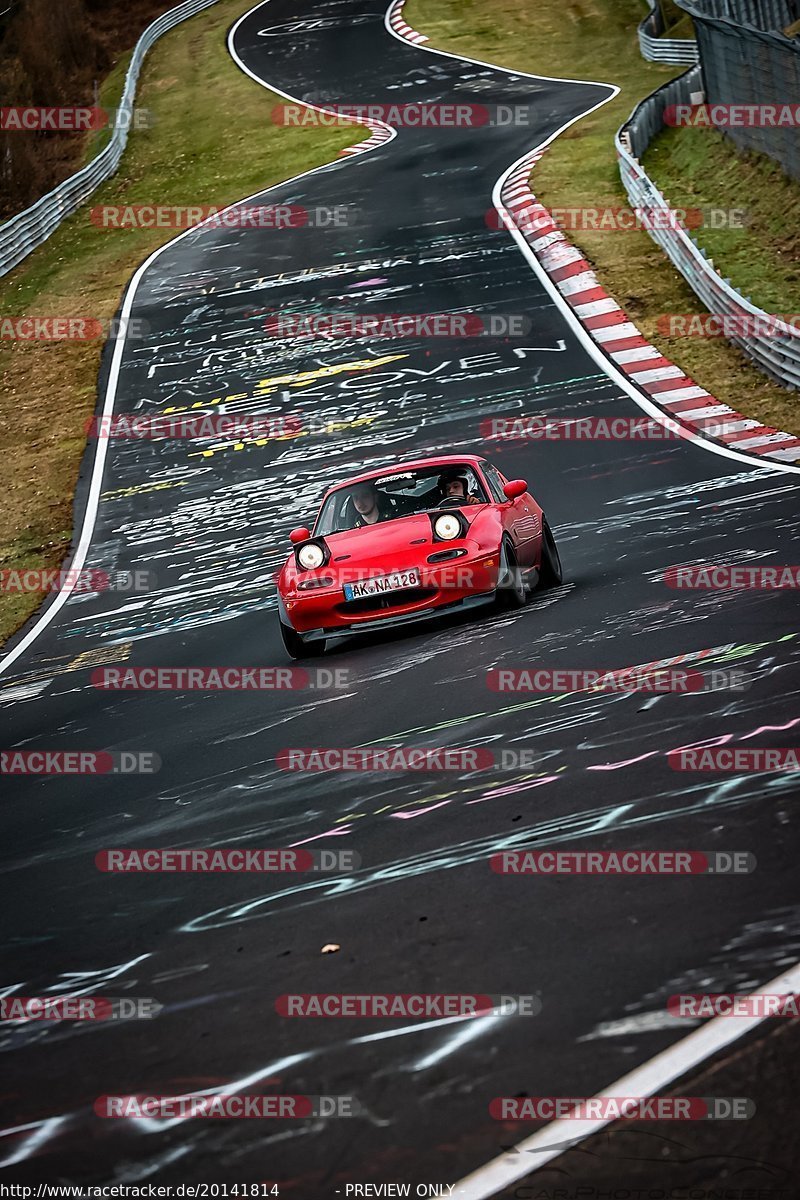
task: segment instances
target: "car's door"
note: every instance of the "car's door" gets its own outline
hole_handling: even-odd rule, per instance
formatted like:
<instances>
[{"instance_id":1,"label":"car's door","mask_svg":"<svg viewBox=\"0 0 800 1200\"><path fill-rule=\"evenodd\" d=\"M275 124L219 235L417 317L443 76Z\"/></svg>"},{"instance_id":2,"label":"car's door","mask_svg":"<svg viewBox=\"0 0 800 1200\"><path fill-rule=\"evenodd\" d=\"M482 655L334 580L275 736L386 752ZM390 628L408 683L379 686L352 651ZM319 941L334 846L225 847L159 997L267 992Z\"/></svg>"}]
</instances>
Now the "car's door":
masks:
<instances>
[{"instance_id":1,"label":"car's door","mask_svg":"<svg viewBox=\"0 0 800 1200\"><path fill-rule=\"evenodd\" d=\"M483 469L492 497L501 505L500 514L504 529L509 533L520 565L525 568L536 566L539 539L541 531L539 512L532 497L527 491L510 503L502 490L507 480L491 463L484 462Z\"/></svg>"}]
</instances>

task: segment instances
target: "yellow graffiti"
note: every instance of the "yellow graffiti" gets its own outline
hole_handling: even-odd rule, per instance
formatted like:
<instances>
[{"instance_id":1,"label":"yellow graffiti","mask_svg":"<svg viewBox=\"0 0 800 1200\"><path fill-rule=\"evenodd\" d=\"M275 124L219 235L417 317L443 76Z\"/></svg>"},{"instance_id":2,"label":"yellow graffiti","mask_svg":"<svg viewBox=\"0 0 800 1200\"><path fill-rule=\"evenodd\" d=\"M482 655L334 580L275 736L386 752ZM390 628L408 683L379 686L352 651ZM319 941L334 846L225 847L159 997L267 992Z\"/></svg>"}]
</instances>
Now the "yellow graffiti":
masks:
<instances>
[{"instance_id":1,"label":"yellow graffiti","mask_svg":"<svg viewBox=\"0 0 800 1200\"><path fill-rule=\"evenodd\" d=\"M326 378L350 371L365 371L372 370L376 367L408 357L406 354L396 354L373 359L356 360L352 362L339 364L318 368L312 371L292 374L259 381L257 388L271 390L281 384L286 384L303 387L320 379Z\"/></svg>"},{"instance_id":2,"label":"yellow graffiti","mask_svg":"<svg viewBox=\"0 0 800 1200\"><path fill-rule=\"evenodd\" d=\"M215 447L199 451L191 452L187 457L199 457L208 458L220 453L230 450L240 450L253 446L263 446L271 442L284 442L310 436L310 430L301 429L276 436L261 438L248 438L234 442L223 443ZM326 423L324 430L317 429L313 431L328 434L370 425L378 419L374 414L347 421L340 421L332 420Z\"/></svg>"},{"instance_id":3,"label":"yellow graffiti","mask_svg":"<svg viewBox=\"0 0 800 1200\"><path fill-rule=\"evenodd\" d=\"M198 401L190 405L168 407L163 410L164 414L173 414L201 409L239 400L260 398L275 391L281 385L300 388L305 387L321 379L328 378L347 372L369 371L392 362L407 358L408 354L397 354L359 360L321 367L308 371L292 373L260 380L256 385L256 391L252 397L246 393L234 394L205 401Z\"/></svg>"},{"instance_id":4,"label":"yellow graffiti","mask_svg":"<svg viewBox=\"0 0 800 1200\"><path fill-rule=\"evenodd\" d=\"M115 664L128 659L133 647L133 641L111 646L98 648L83 652L66 664L61 670L70 671L111 663Z\"/></svg>"},{"instance_id":5,"label":"yellow graffiti","mask_svg":"<svg viewBox=\"0 0 800 1200\"><path fill-rule=\"evenodd\" d=\"M145 483L125 488L104 492L101 496L102 501L124 498L135 495L178 487L183 487L187 486L186 481L165 481L157 483Z\"/></svg>"}]
</instances>

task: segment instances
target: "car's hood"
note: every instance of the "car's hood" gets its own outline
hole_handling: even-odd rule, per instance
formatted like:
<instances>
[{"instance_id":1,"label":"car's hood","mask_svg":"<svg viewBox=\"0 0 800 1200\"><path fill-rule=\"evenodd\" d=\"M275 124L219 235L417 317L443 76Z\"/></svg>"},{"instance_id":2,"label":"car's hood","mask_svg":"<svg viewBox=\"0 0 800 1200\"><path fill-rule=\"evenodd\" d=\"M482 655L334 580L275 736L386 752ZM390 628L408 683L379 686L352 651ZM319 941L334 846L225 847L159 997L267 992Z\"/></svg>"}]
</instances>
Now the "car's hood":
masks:
<instances>
[{"instance_id":1,"label":"car's hood","mask_svg":"<svg viewBox=\"0 0 800 1200\"><path fill-rule=\"evenodd\" d=\"M414 543L431 545L433 541L431 518L426 514L418 514L382 522L369 526L327 535L325 540L331 551L332 561L336 562L338 557L348 555L352 559L367 558L404 551ZM460 510L469 524L484 507L470 506Z\"/></svg>"}]
</instances>

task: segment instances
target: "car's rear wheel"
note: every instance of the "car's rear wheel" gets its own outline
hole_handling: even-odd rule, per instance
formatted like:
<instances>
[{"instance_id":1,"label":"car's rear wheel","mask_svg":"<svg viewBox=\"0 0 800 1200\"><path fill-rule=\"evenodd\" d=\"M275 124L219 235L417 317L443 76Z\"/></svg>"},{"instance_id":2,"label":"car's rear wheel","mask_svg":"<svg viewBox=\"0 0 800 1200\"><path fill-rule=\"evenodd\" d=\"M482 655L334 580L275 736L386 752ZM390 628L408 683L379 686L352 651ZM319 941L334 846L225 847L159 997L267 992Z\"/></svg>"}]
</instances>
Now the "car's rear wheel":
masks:
<instances>
[{"instance_id":1,"label":"car's rear wheel","mask_svg":"<svg viewBox=\"0 0 800 1200\"><path fill-rule=\"evenodd\" d=\"M527 597L527 590L523 574L519 567L514 550L508 542L504 541L501 546L496 595L498 604L501 608L510 609L521 607L525 604Z\"/></svg>"},{"instance_id":2,"label":"car's rear wheel","mask_svg":"<svg viewBox=\"0 0 800 1200\"><path fill-rule=\"evenodd\" d=\"M292 628L279 619L281 634L284 646L290 657L294 659L305 659L319 656L324 653L326 642L322 639L307 642Z\"/></svg>"},{"instance_id":3,"label":"car's rear wheel","mask_svg":"<svg viewBox=\"0 0 800 1200\"><path fill-rule=\"evenodd\" d=\"M546 519L543 517L542 532L542 546L541 565L539 577L539 587L544 588L559 586L563 580L563 572L559 553L552 532Z\"/></svg>"}]
</instances>

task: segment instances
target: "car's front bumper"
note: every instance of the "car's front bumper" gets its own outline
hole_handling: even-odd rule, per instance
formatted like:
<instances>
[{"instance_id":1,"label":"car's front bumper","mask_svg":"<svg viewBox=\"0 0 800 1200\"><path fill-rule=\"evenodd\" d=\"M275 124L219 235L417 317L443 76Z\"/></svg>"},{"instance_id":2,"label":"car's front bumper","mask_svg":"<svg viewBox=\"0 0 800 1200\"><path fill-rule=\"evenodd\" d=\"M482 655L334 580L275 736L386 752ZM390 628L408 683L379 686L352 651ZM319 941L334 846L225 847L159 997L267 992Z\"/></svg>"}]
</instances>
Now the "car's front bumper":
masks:
<instances>
[{"instance_id":1,"label":"car's front bumper","mask_svg":"<svg viewBox=\"0 0 800 1200\"><path fill-rule=\"evenodd\" d=\"M492 591L477 595L473 594L453 602L439 604L434 607L394 613L385 617L367 617L354 622L349 622L347 626L339 625L302 632L303 641L310 641L340 637L353 636L357 634L383 630L402 625L409 624L489 604L495 599L496 591Z\"/></svg>"},{"instance_id":2,"label":"car's front bumper","mask_svg":"<svg viewBox=\"0 0 800 1200\"><path fill-rule=\"evenodd\" d=\"M382 629L486 603L494 597L498 583L499 555L484 552L480 555L466 557L435 565L411 561L392 567L397 570L417 569L421 575L419 586L400 593L386 593L374 602L363 601L347 602L344 596L342 580L337 581L337 586L307 591L295 590L281 596L282 611L288 624L306 640L346 635L376 629ZM377 569L373 576L381 575Z\"/></svg>"}]
</instances>

